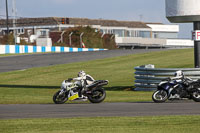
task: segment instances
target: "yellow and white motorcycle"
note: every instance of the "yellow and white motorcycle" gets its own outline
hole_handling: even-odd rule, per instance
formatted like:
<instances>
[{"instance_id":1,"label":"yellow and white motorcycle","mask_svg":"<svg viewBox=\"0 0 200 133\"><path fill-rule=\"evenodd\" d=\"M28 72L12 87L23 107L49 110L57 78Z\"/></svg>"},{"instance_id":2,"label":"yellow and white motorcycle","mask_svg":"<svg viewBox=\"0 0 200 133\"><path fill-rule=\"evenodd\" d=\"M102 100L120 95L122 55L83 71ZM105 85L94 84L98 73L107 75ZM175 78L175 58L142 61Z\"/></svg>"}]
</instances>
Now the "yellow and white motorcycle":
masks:
<instances>
[{"instance_id":1,"label":"yellow and white motorcycle","mask_svg":"<svg viewBox=\"0 0 200 133\"><path fill-rule=\"evenodd\" d=\"M54 94L53 99L54 103L57 104L62 104L69 100L69 101L80 100L85 101L85 99L87 99L92 103L99 103L103 101L106 97L106 93L104 89L102 88L103 86L108 84L108 80L97 80L95 81L91 84L86 86L86 90L82 91L83 86L82 86L80 81L78 81L72 82L72 79L67 79L69 80L64 80L61 85L61 89L57 92Z\"/></svg>"}]
</instances>

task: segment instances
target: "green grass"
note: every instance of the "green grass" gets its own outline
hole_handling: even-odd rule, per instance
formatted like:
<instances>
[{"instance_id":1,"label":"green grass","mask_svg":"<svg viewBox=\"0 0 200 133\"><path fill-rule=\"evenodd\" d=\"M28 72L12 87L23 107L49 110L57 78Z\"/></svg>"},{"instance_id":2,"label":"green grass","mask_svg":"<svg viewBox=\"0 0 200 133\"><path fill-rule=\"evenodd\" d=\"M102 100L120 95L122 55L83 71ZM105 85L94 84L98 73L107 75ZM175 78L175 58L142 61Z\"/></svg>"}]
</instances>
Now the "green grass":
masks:
<instances>
[{"instance_id":1,"label":"green grass","mask_svg":"<svg viewBox=\"0 0 200 133\"><path fill-rule=\"evenodd\" d=\"M119 57L103 59L76 63L37 68L28 69L24 71L17 71L4 73L0 73L0 104L16 104L39 103L52 103L52 96L59 88L62 81L70 77L76 77L78 71L83 70L90 74L96 79L105 79L109 80L109 84L106 88L107 92L107 97L105 102L125 102L146 101L150 101L152 92L143 92L125 91L131 89L134 84L134 67L146 64L154 64L158 68L182 68L193 67L193 61L194 63L193 54L193 49L183 49L181 50L172 50L166 51L132 55Z\"/></svg>"},{"instance_id":2,"label":"green grass","mask_svg":"<svg viewBox=\"0 0 200 133\"><path fill-rule=\"evenodd\" d=\"M24 55L26 54L0 54L0 57L11 56Z\"/></svg>"},{"instance_id":3,"label":"green grass","mask_svg":"<svg viewBox=\"0 0 200 133\"><path fill-rule=\"evenodd\" d=\"M200 115L196 116L159 116L137 117L107 117L85 118L74 118L52 119L22 119L4 120L0 120L0 132L3 133L198 133L200 129L199 123L200 119Z\"/></svg>"},{"instance_id":4,"label":"green grass","mask_svg":"<svg viewBox=\"0 0 200 133\"><path fill-rule=\"evenodd\" d=\"M12 56L16 56L27 55L40 54L44 54L53 53L51 52L40 52L36 53L22 53L16 54L12 53L8 54L0 54L0 57Z\"/></svg>"}]
</instances>

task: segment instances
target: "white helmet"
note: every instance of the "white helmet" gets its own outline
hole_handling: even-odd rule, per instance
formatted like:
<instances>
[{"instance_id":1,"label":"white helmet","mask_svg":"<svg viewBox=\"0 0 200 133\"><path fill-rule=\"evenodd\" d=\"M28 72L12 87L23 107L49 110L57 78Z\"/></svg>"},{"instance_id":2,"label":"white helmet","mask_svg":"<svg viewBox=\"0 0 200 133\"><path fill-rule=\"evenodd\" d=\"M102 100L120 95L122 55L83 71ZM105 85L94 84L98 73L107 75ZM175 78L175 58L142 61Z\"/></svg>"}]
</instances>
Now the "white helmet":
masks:
<instances>
[{"instance_id":1,"label":"white helmet","mask_svg":"<svg viewBox=\"0 0 200 133\"><path fill-rule=\"evenodd\" d=\"M86 75L86 73L85 72L81 70L78 74L78 77L82 77Z\"/></svg>"},{"instance_id":2,"label":"white helmet","mask_svg":"<svg viewBox=\"0 0 200 133\"><path fill-rule=\"evenodd\" d=\"M178 71L176 71L174 75L176 77L183 77L184 76L182 71L180 70Z\"/></svg>"}]
</instances>

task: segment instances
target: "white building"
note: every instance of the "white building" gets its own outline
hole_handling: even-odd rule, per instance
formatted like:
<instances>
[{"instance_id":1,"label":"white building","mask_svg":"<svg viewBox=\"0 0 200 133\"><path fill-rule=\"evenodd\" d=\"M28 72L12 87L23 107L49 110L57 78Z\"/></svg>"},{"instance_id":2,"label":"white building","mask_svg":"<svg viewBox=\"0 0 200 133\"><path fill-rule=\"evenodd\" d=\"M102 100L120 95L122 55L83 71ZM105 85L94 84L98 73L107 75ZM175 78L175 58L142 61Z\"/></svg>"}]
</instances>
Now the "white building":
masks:
<instances>
[{"instance_id":1,"label":"white building","mask_svg":"<svg viewBox=\"0 0 200 133\"><path fill-rule=\"evenodd\" d=\"M33 39L41 41L41 37L46 38L46 40L43 39L42 43L45 42L51 42L48 36L45 37L41 36L45 31L45 35L48 35L47 31L62 31L67 28L71 27L82 26L90 26L99 30L102 32L102 36L105 34L111 34L115 35L115 39L116 43L119 48L125 48L158 47L193 47L193 40L188 40L178 39L179 25L166 25L159 23L148 23L132 21L123 21L109 20L97 19L75 18L63 18L49 17L47 18L22 18L17 20L16 28L18 35L23 35L27 37L29 41L33 41ZM5 34L6 29L6 25L5 20L0 20L1 29L0 27L1 34ZM10 24L10 31L14 29ZM10 19L10 23L13 21Z\"/></svg>"}]
</instances>

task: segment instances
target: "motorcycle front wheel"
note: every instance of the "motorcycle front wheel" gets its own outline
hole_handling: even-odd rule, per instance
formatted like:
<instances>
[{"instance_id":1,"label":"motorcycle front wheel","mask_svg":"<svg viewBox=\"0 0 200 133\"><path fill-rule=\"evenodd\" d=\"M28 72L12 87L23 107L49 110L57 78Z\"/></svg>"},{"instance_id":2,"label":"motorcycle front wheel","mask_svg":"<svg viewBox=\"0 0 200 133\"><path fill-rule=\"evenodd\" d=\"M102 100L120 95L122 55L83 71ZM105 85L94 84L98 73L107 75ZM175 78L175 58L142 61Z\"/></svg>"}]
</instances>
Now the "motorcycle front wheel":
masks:
<instances>
[{"instance_id":1,"label":"motorcycle front wheel","mask_svg":"<svg viewBox=\"0 0 200 133\"><path fill-rule=\"evenodd\" d=\"M197 89L197 90L192 93L192 99L196 102L200 102L200 90Z\"/></svg>"},{"instance_id":2,"label":"motorcycle front wheel","mask_svg":"<svg viewBox=\"0 0 200 133\"><path fill-rule=\"evenodd\" d=\"M65 103L68 99L67 95L65 94L67 93L60 94L61 91L59 91L55 93L53 97L53 100L55 104L61 104Z\"/></svg>"},{"instance_id":3,"label":"motorcycle front wheel","mask_svg":"<svg viewBox=\"0 0 200 133\"><path fill-rule=\"evenodd\" d=\"M103 101L106 97L106 93L104 89L100 88L99 88L95 90L91 93L93 94L88 96L88 100L92 103L99 103Z\"/></svg>"},{"instance_id":4,"label":"motorcycle front wheel","mask_svg":"<svg viewBox=\"0 0 200 133\"><path fill-rule=\"evenodd\" d=\"M152 96L152 100L157 103L162 103L166 101L168 97L167 92L164 90L158 90L154 92Z\"/></svg>"}]
</instances>

